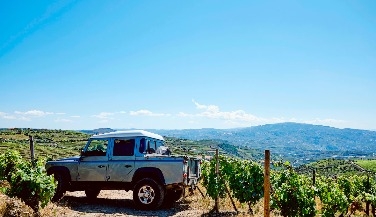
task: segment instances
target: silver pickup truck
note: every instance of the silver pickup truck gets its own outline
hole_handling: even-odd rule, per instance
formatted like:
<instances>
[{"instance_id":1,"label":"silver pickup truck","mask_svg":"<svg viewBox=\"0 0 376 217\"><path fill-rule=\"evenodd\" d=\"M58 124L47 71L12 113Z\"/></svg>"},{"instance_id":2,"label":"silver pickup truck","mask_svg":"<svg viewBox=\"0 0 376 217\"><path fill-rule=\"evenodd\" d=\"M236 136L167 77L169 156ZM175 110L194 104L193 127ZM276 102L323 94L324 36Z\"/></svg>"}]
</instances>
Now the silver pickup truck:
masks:
<instances>
[{"instance_id":1,"label":"silver pickup truck","mask_svg":"<svg viewBox=\"0 0 376 217\"><path fill-rule=\"evenodd\" d=\"M198 159L181 156L173 156L165 145L164 139L162 136L142 130L131 130L127 131L120 131L96 135L90 137L80 156L61 159L47 162L46 167L47 173L54 176L58 184L53 200L60 200L66 191L85 191L87 198L96 198L101 190L133 190L133 200L137 208L145 210L156 209L163 204L171 203L181 198L186 187L194 187L197 183L201 173L200 160Z\"/></svg>"}]
</instances>

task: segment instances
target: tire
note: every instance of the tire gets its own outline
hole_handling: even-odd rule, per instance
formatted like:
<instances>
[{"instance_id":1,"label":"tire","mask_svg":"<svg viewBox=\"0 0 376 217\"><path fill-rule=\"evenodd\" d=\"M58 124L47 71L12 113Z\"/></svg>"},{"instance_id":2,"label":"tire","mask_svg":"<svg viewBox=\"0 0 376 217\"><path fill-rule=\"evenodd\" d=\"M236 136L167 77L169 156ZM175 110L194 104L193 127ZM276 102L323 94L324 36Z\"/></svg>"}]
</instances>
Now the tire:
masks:
<instances>
[{"instance_id":1,"label":"tire","mask_svg":"<svg viewBox=\"0 0 376 217\"><path fill-rule=\"evenodd\" d=\"M172 191L168 192L170 197L171 197L171 201L172 200L175 202L182 198L184 193L184 188L179 189L171 190Z\"/></svg>"},{"instance_id":2,"label":"tire","mask_svg":"<svg viewBox=\"0 0 376 217\"><path fill-rule=\"evenodd\" d=\"M167 208L172 206L174 202L178 201L183 196L184 192L184 188L180 188L182 189L175 189L167 190L164 200L163 205L164 207L168 207Z\"/></svg>"},{"instance_id":3,"label":"tire","mask_svg":"<svg viewBox=\"0 0 376 217\"><path fill-rule=\"evenodd\" d=\"M86 197L90 199L94 199L97 198L97 197L99 194L101 190L99 189L86 189L85 191Z\"/></svg>"},{"instance_id":4,"label":"tire","mask_svg":"<svg viewBox=\"0 0 376 217\"><path fill-rule=\"evenodd\" d=\"M58 202L64 195L66 191L66 188L67 182L64 177L62 173L60 172L56 172L54 173L53 173L55 181L57 181L57 185L54 196L53 196L51 200L54 202Z\"/></svg>"},{"instance_id":5,"label":"tire","mask_svg":"<svg viewBox=\"0 0 376 217\"><path fill-rule=\"evenodd\" d=\"M137 208L143 210L153 210L158 208L162 205L165 195L165 191L164 186L163 186L154 180L149 178L144 178L140 180L139 180L134 187L133 192L133 200Z\"/></svg>"}]
</instances>

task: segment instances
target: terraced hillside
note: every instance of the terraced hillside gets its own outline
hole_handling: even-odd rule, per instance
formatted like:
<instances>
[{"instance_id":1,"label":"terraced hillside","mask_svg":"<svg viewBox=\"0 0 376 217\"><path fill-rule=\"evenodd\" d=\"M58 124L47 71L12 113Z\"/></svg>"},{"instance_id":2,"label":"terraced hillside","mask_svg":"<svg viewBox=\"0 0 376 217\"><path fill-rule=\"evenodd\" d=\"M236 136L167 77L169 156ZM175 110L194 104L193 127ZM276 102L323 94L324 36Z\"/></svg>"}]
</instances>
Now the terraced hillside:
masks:
<instances>
[{"instance_id":1,"label":"terraced hillside","mask_svg":"<svg viewBox=\"0 0 376 217\"><path fill-rule=\"evenodd\" d=\"M305 174L310 176L313 174L313 170L315 170L317 176L331 176L331 177L343 175L363 175L368 174L372 175L376 173L376 171L371 169L376 167L376 160L354 160L332 159L325 159L321 160L307 164L301 165L294 169L300 173Z\"/></svg>"},{"instance_id":2,"label":"terraced hillside","mask_svg":"<svg viewBox=\"0 0 376 217\"><path fill-rule=\"evenodd\" d=\"M75 131L40 129L0 129L0 151L8 149L13 149L19 151L23 156L28 158L30 156L29 139L29 135L34 137L35 155L37 157L42 157L56 159L64 157L79 155L80 151L84 146L90 134ZM225 142L213 140L205 140L195 141L170 137L165 137L167 146L169 147L173 154L179 155L202 156L209 158L214 155L214 149L218 148L221 154L240 158L257 160L262 159L264 153L245 147L236 147Z\"/></svg>"},{"instance_id":3,"label":"terraced hillside","mask_svg":"<svg viewBox=\"0 0 376 217\"><path fill-rule=\"evenodd\" d=\"M89 136L88 134L78 132L74 131L58 130L36 129L2 129L0 132L0 151L7 149L13 149L18 151L25 157L30 157L29 135L33 137L36 157L42 157L56 159L61 157L65 157L69 156L78 155L80 151L85 144Z\"/></svg>"},{"instance_id":4,"label":"terraced hillside","mask_svg":"<svg viewBox=\"0 0 376 217\"><path fill-rule=\"evenodd\" d=\"M363 168L369 171L371 171L375 173L376 173L376 160L372 159L368 159L364 160L357 160L355 161L356 163L357 164Z\"/></svg>"}]
</instances>

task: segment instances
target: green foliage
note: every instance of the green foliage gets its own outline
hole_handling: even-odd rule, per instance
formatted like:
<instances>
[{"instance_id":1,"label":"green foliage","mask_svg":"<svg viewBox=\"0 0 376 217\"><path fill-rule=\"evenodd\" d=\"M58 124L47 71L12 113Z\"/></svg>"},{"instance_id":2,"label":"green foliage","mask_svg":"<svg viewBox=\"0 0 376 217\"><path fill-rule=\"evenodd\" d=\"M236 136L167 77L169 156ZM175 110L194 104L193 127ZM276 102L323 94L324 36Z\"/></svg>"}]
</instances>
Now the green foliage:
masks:
<instances>
[{"instance_id":1,"label":"green foliage","mask_svg":"<svg viewBox=\"0 0 376 217\"><path fill-rule=\"evenodd\" d=\"M9 150L4 153L0 155L0 180L3 179L8 180L6 181L10 182L12 173L16 170L19 164L21 164L22 160L22 158L18 151Z\"/></svg>"},{"instance_id":2,"label":"green foliage","mask_svg":"<svg viewBox=\"0 0 376 217\"><path fill-rule=\"evenodd\" d=\"M29 162L23 160L19 153L12 151L8 151L0 155L1 169L5 168L4 172L0 175L0 180L5 178L9 181L10 187L9 189L6 189L6 194L12 197L17 197L21 199L35 211L37 212L39 210L39 206L44 207L51 199L55 192L56 184L53 177L47 175L44 166L45 162L41 160L37 161L35 165L33 165Z\"/></svg>"},{"instance_id":3,"label":"green foliage","mask_svg":"<svg viewBox=\"0 0 376 217\"><path fill-rule=\"evenodd\" d=\"M376 181L374 177L368 177L365 175L343 175L336 178L330 178L323 176L316 177L316 184L314 187L310 176L295 172L289 163L280 163L273 163L273 169L271 173L272 196L271 197L271 208L280 210L282 216L314 216L317 214L315 196L319 198L322 204L320 212L322 216L329 217L341 214L342 217L346 214L351 215L357 210L362 211L364 202L369 202L372 206L376 207ZM215 167L216 159L203 163L202 172L203 184L207 189L208 195L213 198L225 196L225 185L229 186L232 194L239 202L248 204L250 213L252 211L251 206L263 197L263 170L261 166L251 161L246 161L228 157L219 156L219 174L223 181L216 178Z\"/></svg>"},{"instance_id":4,"label":"green foliage","mask_svg":"<svg viewBox=\"0 0 376 217\"><path fill-rule=\"evenodd\" d=\"M367 177L363 176L359 176L353 175L351 176L340 176L337 178L337 182L339 187L344 193L347 198L349 206L352 203L357 201L361 201L364 192L365 192L364 180Z\"/></svg>"},{"instance_id":5,"label":"green foliage","mask_svg":"<svg viewBox=\"0 0 376 217\"><path fill-rule=\"evenodd\" d=\"M72 131L60 130L38 129L22 129L22 134L17 133L20 129L0 129L0 149L0 153L5 152L10 149L17 151L24 157L29 158L30 154L29 141L29 135L33 136L34 142L34 150L36 158L50 158L55 159L72 156L79 155L80 151L85 144L87 140L90 135L78 132Z\"/></svg>"},{"instance_id":6,"label":"green foliage","mask_svg":"<svg viewBox=\"0 0 376 217\"><path fill-rule=\"evenodd\" d=\"M206 189L207 189L207 193L210 197L214 199L219 197L220 198L224 198L226 194L225 187L225 182L220 180L220 176L216 174L216 160L213 158L212 160L208 162L204 162L202 165L202 172L203 184Z\"/></svg>"},{"instance_id":7,"label":"green foliage","mask_svg":"<svg viewBox=\"0 0 376 217\"><path fill-rule=\"evenodd\" d=\"M376 172L376 160L357 160L356 163L357 164L363 168L370 171L375 172Z\"/></svg>"},{"instance_id":8,"label":"green foliage","mask_svg":"<svg viewBox=\"0 0 376 217\"><path fill-rule=\"evenodd\" d=\"M348 204L348 199L345 194L341 189L340 185L337 183L335 179L331 178L324 177L320 177L317 181L316 184L317 188L317 194L319 197L323 205L322 210L322 214L326 217L330 217L335 216L336 212L346 213L349 203Z\"/></svg>"},{"instance_id":9,"label":"green foliage","mask_svg":"<svg viewBox=\"0 0 376 217\"><path fill-rule=\"evenodd\" d=\"M299 172L299 173L308 175L312 175L313 168L316 172L316 175L321 176L339 176L346 175L344 176L355 175L360 175L360 176L364 174L364 171L361 170L360 167L350 160L334 159L325 159L303 165L301 165L295 169Z\"/></svg>"},{"instance_id":10,"label":"green foliage","mask_svg":"<svg viewBox=\"0 0 376 217\"><path fill-rule=\"evenodd\" d=\"M242 203L248 203L250 213L253 213L251 206L252 206L259 200L263 197L263 184L264 178L263 171L260 165L254 162L245 160L241 160L227 157L221 157L221 173L225 176L234 197L238 199Z\"/></svg>"},{"instance_id":11,"label":"green foliage","mask_svg":"<svg viewBox=\"0 0 376 217\"><path fill-rule=\"evenodd\" d=\"M242 157L241 156L238 151L238 148L236 146L226 143L223 142L223 143L218 144L218 147L222 149L224 151L230 155L238 157Z\"/></svg>"},{"instance_id":12,"label":"green foliage","mask_svg":"<svg viewBox=\"0 0 376 217\"><path fill-rule=\"evenodd\" d=\"M273 171L271 178L271 183L273 191L271 201L271 207L280 210L283 216L315 216L316 212L315 207L315 191L312 186L311 181L307 176L298 174L291 167L277 171Z\"/></svg>"},{"instance_id":13,"label":"green foliage","mask_svg":"<svg viewBox=\"0 0 376 217\"><path fill-rule=\"evenodd\" d=\"M263 171L261 166L252 161L248 161L222 156L219 156L219 172L218 177L215 171L216 165L216 159L214 158L209 162L204 162L202 165L203 186L207 189L207 194L212 198L220 197L222 198L226 196L225 192L226 184L228 184L233 195L242 203L247 203L249 207L249 211L252 213L251 206L255 204L260 199L263 197Z\"/></svg>"},{"instance_id":14,"label":"green foliage","mask_svg":"<svg viewBox=\"0 0 376 217\"><path fill-rule=\"evenodd\" d=\"M376 207L376 181L374 177L364 177L362 180L364 188L363 193L362 191L363 196L363 200L366 202L370 203L373 207ZM375 217L375 212L374 215Z\"/></svg>"}]
</instances>

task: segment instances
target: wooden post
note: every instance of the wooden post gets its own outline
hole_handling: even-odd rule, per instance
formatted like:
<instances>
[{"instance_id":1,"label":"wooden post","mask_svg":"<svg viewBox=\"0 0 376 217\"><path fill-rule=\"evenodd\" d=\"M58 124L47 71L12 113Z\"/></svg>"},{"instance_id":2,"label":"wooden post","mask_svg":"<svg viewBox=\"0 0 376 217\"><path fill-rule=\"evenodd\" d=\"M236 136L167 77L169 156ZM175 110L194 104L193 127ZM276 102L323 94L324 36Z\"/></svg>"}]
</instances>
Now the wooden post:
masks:
<instances>
[{"instance_id":1,"label":"wooden post","mask_svg":"<svg viewBox=\"0 0 376 217\"><path fill-rule=\"evenodd\" d=\"M31 161L34 166L35 161L34 163L35 156L34 153L34 145L33 138L30 134L29 136L30 146L30 151Z\"/></svg>"},{"instance_id":2,"label":"wooden post","mask_svg":"<svg viewBox=\"0 0 376 217\"><path fill-rule=\"evenodd\" d=\"M366 205L365 210L366 215L369 216L369 211L370 211L369 209L370 205L370 201L366 201ZM367 181L366 192L368 193L370 188L369 175L368 173L367 177Z\"/></svg>"},{"instance_id":3,"label":"wooden post","mask_svg":"<svg viewBox=\"0 0 376 217\"><path fill-rule=\"evenodd\" d=\"M316 174L316 170L317 169L313 168L313 176L312 180L313 186L315 186Z\"/></svg>"},{"instance_id":4,"label":"wooden post","mask_svg":"<svg viewBox=\"0 0 376 217\"><path fill-rule=\"evenodd\" d=\"M265 159L264 166L265 170L264 177L264 217L269 217L270 215L270 150L265 150Z\"/></svg>"},{"instance_id":5,"label":"wooden post","mask_svg":"<svg viewBox=\"0 0 376 217\"><path fill-rule=\"evenodd\" d=\"M219 151L217 147L216 152L216 175L218 181L219 179ZM217 197L215 199L215 206L216 212L218 215L219 209L219 197L217 194ZM219 184L218 182L217 184Z\"/></svg>"}]
</instances>

